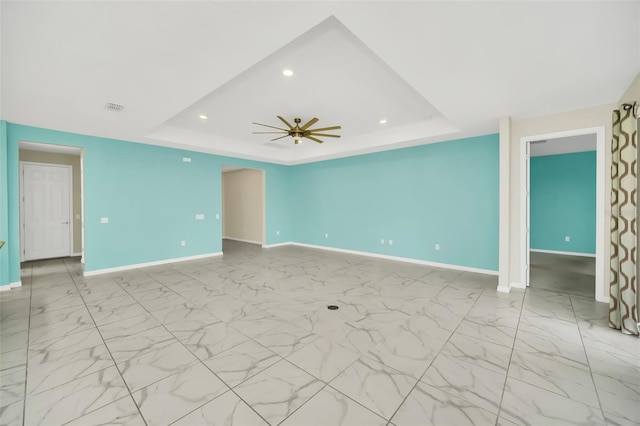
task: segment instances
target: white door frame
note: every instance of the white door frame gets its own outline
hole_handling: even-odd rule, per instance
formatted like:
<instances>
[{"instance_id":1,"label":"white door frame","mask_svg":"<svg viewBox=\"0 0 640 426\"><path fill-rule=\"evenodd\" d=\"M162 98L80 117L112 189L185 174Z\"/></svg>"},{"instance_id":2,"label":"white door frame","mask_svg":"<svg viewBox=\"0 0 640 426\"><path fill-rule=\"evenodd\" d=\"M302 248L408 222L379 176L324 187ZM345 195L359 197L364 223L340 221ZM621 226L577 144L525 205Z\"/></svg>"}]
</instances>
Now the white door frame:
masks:
<instances>
[{"instance_id":1,"label":"white door frame","mask_svg":"<svg viewBox=\"0 0 640 426\"><path fill-rule=\"evenodd\" d=\"M19 177L20 181L20 253L20 258L21 262L25 261L24 257L25 253L24 228L25 230L24 211L24 165L47 166L65 168L69 170L69 251L68 256L73 256L74 252L74 234L73 229L74 225L73 196L73 166L63 164L47 163L24 161L19 161L20 173Z\"/></svg>"},{"instance_id":2,"label":"white door frame","mask_svg":"<svg viewBox=\"0 0 640 426\"><path fill-rule=\"evenodd\" d=\"M527 243L527 224L530 212L527 206L529 202L529 159L527 155L529 143L533 141L555 139L565 137L592 134L596 134L596 250L595 273L595 299L600 302L609 302L609 296L604 294L604 272L606 268L604 256L605 243L605 204L605 130L604 126L595 127L521 137L520 142L520 237L520 281L516 288L526 288L529 284L529 264L530 248Z\"/></svg>"}]
</instances>

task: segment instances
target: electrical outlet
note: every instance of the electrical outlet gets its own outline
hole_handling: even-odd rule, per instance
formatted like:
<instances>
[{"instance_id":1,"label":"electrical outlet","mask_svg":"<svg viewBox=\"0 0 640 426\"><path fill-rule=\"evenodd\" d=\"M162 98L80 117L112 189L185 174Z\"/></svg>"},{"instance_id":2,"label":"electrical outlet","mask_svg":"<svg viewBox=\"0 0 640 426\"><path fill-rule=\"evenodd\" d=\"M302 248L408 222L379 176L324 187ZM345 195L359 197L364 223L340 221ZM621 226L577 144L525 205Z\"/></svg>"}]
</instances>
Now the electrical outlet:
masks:
<instances>
[{"instance_id":1,"label":"electrical outlet","mask_svg":"<svg viewBox=\"0 0 640 426\"><path fill-rule=\"evenodd\" d=\"M565 242L570 242L570 238L569 236L565 236L564 239Z\"/></svg>"},{"instance_id":2,"label":"electrical outlet","mask_svg":"<svg viewBox=\"0 0 640 426\"><path fill-rule=\"evenodd\" d=\"M435 245L435 250L440 250L440 245L441 244L437 243Z\"/></svg>"},{"instance_id":3,"label":"electrical outlet","mask_svg":"<svg viewBox=\"0 0 640 426\"><path fill-rule=\"evenodd\" d=\"M220 214L216 214L215 217L216 219L220 219Z\"/></svg>"},{"instance_id":4,"label":"electrical outlet","mask_svg":"<svg viewBox=\"0 0 640 426\"><path fill-rule=\"evenodd\" d=\"M109 218L107 217L101 217L100 222L102 224L108 224L109 222Z\"/></svg>"},{"instance_id":5,"label":"electrical outlet","mask_svg":"<svg viewBox=\"0 0 640 426\"><path fill-rule=\"evenodd\" d=\"M391 240L388 240L388 244L391 245L393 245L393 240L389 239Z\"/></svg>"},{"instance_id":6,"label":"electrical outlet","mask_svg":"<svg viewBox=\"0 0 640 426\"><path fill-rule=\"evenodd\" d=\"M276 232L277 237L278 236L280 235L280 231L278 229Z\"/></svg>"},{"instance_id":7,"label":"electrical outlet","mask_svg":"<svg viewBox=\"0 0 640 426\"><path fill-rule=\"evenodd\" d=\"M329 238L329 234L327 233L325 233L325 238Z\"/></svg>"},{"instance_id":8,"label":"electrical outlet","mask_svg":"<svg viewBox=\"0 0 640 426\"><path fill-rule=\"evenodd\" d=\"M186 246L186 241L182 240L184 241L181 241L181 245L182 247Z\"/></svg>"},{"instance_id":9,"label":"electrical outlet","mask_svg":"<svg viewBox=\"0 0 640 426\"><path fill-rule=\"evenodd\" d=\"M385 242L384 238L383 240L382 238L380 241L381 244L384 244Z\"/></svg>"}]
</instances>

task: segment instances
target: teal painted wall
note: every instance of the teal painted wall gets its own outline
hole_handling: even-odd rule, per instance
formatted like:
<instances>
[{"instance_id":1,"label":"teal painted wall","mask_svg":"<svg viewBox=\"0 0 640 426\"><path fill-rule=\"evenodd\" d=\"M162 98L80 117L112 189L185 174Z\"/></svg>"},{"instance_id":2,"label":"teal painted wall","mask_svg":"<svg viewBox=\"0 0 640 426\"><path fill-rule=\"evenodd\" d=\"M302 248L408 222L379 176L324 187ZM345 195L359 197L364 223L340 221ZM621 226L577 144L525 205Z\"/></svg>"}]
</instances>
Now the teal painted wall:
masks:
<instances>
[{"instance_id":1,"label":"teal painted wall","mask_svg":"<svg viewBox=\"0 0 640 426\"><path fill-rule=\"evenodd\" d=\"M0 184L0 202L5 191L7 202L1 206L0 213L6 220L7 245L0 253L0 286L20 280L19 211L19 140L82 147L84 160L85 268L90 271L221 251L221 220L215 220L215 214L221 212L221 166L226 165L263 169L266 177L266 243L296 242L369 252L496 271L498 267L498 134L290 167L63 132L3 122L1 128L0 164L8 178ZM194 221L195 213L205 213L206 221ZM393 246L380 244L380 238L395 240ZM100 217L109 217L110 224L100 224ZM192 163L182 163L182 156L192 157ZM440 252L433 249L436 242L441 245ZM186 248L179 245L180 240L187 240Z\"/></svg>"},{"instance_id":2,"label":"teal painted wall","mask_svg":"<svg viewBox=\"0 0 640 426\"><path fill-rule=\"evenodd\" d=\"M3 250L2 256L8 255L8 274L3 270L0 285L19 281L19 169L18 152L19 140L82 147L84 158L85 266L87 271L217 252L221 252L221 220L215 220L215 213L221 213L221 166L226 165L265 169L266 201L266 244L292 241L289 216L288 168L284 166L89 136L6 123L6 139L3 139L2 152L6 152L8 208L0 211L8 220L8 245ZM206 220L195 221L195 213L205 213ZM192 157L192 163L182 163L182 156ZM109 217L109 224L100 224L100 217ZM185 247L180 246L181 239L187 242Z\"/></svg>"},{"instance_id":3,"label":"teal painted wall","mask_svg":"<svg viewBox=\"0 0 640 426\"><path fill-rule=\"evenodd\" d=\"M534 249L595 254L596 222L596 151L578 153L532 157L530 163L530 219L531 233L530 248ZM564 242L565 235L570 237L570 242Z\"/></svg>"},{"instance_id":4,"label":"teal painted wall","mask_svg":"<svg viewBox=\"0 0 640 426\"><path fill-rule=\"evenodd\" d=\"M499 168L499 138L496 134L308 164L292 167L292 210L293 232L298 242L409 258L496 271L498 266ZM388 238L393 240L393 246L386 245ZM435 243L440 243L441 250L435 250ZM385 238L385 245L380 244L380 238Z\"/></svg>"}]
</instances>

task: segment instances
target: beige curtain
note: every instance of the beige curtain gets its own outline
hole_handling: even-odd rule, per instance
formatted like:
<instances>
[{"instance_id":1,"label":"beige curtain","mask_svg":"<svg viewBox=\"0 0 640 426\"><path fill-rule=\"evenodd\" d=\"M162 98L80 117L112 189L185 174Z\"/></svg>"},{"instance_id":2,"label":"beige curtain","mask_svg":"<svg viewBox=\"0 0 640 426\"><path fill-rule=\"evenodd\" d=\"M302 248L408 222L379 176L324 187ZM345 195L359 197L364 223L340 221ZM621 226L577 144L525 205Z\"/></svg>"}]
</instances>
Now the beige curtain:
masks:
<instances>
[{"instance_id":1,"label":"beige curtain","mask_svg":"<svg viewBox=\"0 0 640 426\"><path fill-rule=\"evenodd\" d=\"M638 335L638 323L637 268L638 256L637 237L638 167L637 128L638 104L635 102L622 104L619 109L613 111L612 166L611 223L610 299L609 320L610 327L621 330L622 333Z\"/></svg>"}]
</instances>

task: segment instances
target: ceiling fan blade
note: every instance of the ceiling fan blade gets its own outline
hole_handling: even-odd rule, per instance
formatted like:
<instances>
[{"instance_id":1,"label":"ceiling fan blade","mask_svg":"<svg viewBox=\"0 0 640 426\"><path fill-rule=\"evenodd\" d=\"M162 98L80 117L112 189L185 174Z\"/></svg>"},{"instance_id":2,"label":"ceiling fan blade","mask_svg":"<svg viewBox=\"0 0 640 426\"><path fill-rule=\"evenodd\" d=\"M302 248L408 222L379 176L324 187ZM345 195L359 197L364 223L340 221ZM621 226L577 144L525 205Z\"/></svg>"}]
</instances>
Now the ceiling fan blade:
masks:
<instances>
[{"instance_id":1,"label":"ceiling fan blade","mask_svg":"<svg viewBox=\"0 0 640 426\"><path fill-rule=\"evenodd\" d=\"M283 131L288 132L288 129L285 129L269 125L255 122L252 123L258 125L259 125L271 128L277 129Z\"/></svg>"},{"instance_id":2,"label":"ceiling fan blade","mask_svg":"<svg viewBox=\"0 0 640 426\"><path fill-rule=\"evenodd\" d=\"M314 137L310 136L306 136L304 137L314 141L318 143L323 143L323 141Z\"/></svg>"},{"instance_id":3,"label":"ceiling fan blade","mask_svg":"<svg viewBox=\"0 0 640 426\"><path fill-rule=\"evenodd\" d=\"M289 137L288 133L287 135L286 135L272 139L271 140L271 141L275 141L286 137Z\"/></svg>"},{"instance_id":4,"label":"ceiling fan blade","mask_svg":"<svg viewBox=\"0 0 640 426\"><path fill-rule=\"evenodd\" d=\"M315 132L321 131L336 130L341 129L341 126L332 126L330 127L312 129L307 130L312 133Z\"/></svg>"},{"instance_id":5,"label":"ceiling fan blade","mask_svg":"<svg viewBox=\"0 0 640 426\"><path fill-rule=\"evenodd\" d=\"M276 134L289 133L286 131L275 131L271 132L252 132L252 134Z\"/></svg>"},{"instance_id":6,"label":"ceiling fan blade","mask_svg":"<svg viewBox=\"0 0 640 426\"><path fill-rule=\"evenodd\" d=\"M326 137L340 138L341 136L341 135L323 134L315 133L314 132L310 133L311 136L315 136Z\"/></svg>"},{"instance_id":7,"label":"ceiling fan blade","mask_svg":"<svg viewBox=\"0 0 640 426\"><path fill-rule=\"evenodd\" d=\"M291 124L286 120L282 117L281 116L277 116L277 118L281 120L285 125L289 127L289 129L293 129L293 125L292 127Z\"/></svg>"},{"instance_id":8,"label":"ceiling fan blade","mask_svg":"<svg viewBox=\"0 0 640 426\"><path fill-rule=\"evenodd\" d=\"M314 124L318 121L319 121L319 119L314 117L301 127L302 130L305 130Z\"/></svg>"}]
</instances>

